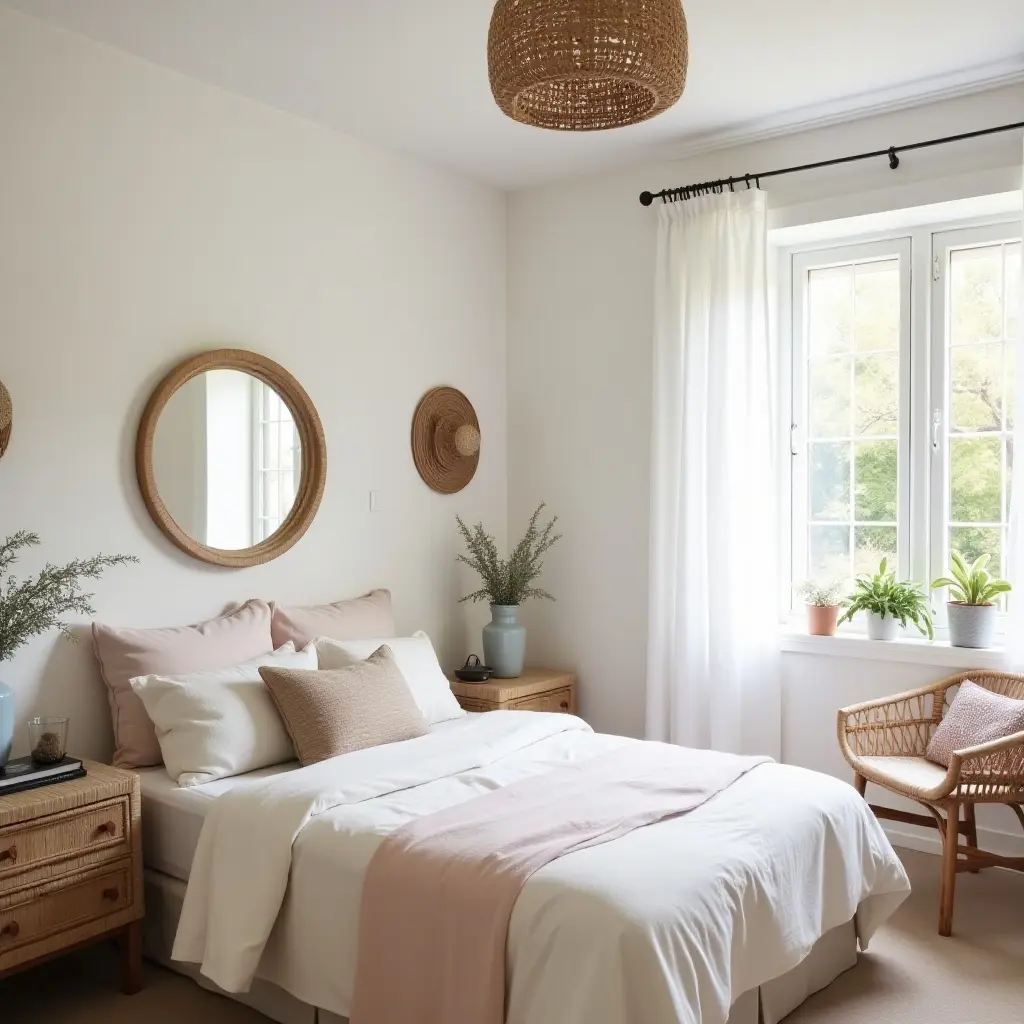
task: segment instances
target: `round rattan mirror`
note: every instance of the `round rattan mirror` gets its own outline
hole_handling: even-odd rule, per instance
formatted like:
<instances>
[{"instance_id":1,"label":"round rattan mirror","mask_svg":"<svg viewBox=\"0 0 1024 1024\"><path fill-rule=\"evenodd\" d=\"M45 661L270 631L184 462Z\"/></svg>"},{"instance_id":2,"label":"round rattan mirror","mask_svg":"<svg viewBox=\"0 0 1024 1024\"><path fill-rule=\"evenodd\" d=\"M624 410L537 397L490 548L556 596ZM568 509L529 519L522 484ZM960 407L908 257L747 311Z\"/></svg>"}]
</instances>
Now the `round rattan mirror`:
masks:
<instances>
[{"instance_id":1,"label":"round rattan mirror","mask_svg":"<svg viewBox=\"0 0 1024 1024\"><path fill-rule=\"evenodd\" d=\"M270 561L291 548L307 530L320 504L326 479L326 444L320 419L307 393L293 376L272 360L247 350L219 349L189 359L170 372L152 393L141 418L136 447L136 468L143 499L156 524L179 548L202 561L225 567L247 567Z\"/></svg>"}]
</instances>

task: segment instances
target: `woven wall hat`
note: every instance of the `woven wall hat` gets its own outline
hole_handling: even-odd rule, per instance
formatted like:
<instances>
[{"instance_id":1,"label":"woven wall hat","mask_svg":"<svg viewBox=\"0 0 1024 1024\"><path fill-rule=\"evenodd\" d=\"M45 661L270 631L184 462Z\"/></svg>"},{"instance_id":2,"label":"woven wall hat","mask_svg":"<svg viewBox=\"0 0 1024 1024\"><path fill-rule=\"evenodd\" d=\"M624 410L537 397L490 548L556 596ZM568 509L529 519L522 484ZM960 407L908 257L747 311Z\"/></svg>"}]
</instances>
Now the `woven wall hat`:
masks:
<instances>
[{"instance_id":1,"label":"woven wall hat","mask_svg":"<svg viewBox=\"0 0 1024 1024\"><path fill-rule=\"evenodd\" d=\"M455 388L445 386L432 389L423 396L414 413L411 439L415 464L425 483L434 490L446 494L456 493L464 488L472 479L478 466L481 437L478 420L474 408L466 396Z\"/></svg>"}]
</instances>

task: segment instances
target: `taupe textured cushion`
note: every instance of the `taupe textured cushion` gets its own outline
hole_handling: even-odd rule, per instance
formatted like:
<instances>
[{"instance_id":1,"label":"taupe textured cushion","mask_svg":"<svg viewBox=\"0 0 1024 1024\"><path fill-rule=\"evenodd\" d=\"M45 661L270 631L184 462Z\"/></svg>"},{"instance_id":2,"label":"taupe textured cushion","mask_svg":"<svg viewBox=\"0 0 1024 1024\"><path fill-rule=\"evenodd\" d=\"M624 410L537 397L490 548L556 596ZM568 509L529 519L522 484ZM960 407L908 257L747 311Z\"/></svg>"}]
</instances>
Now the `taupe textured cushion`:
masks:
<instances>
[{"instance_id":1,"label":"taupe textured cushion","mask_svg":"<svg viewBox=\"0 0 1024 1024\"><path fill-rule=\"evenodd\" d=\"M988 690L969 681L964 681L940 724L928 744L926 755L929 760L948 767L954 751L1005 737L1024 730L1024 701L1011 698Z\"/></svg>"},{"instance_id":2,"label":"taupe textured cushion","mask_svg":"<svg viewBox=\"0 0 1024 1024\"><path fill-rule=\"evenodd\" d=\"M388 647L384 644L365 660L344 668L318 671L286 669L264 666L259 671L283 721L303 766L364 748L410 739L426 734L429 729Z\"/></svg>"}]
</instances>

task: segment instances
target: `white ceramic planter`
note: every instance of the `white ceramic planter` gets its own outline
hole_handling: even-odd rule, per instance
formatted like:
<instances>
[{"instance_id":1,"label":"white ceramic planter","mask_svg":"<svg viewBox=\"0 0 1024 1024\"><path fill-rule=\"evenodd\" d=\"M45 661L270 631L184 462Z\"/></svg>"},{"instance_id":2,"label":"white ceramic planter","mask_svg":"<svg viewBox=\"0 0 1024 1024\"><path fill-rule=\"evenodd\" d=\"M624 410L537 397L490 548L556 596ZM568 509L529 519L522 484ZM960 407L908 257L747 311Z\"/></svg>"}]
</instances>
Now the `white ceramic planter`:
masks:
<instances>
[{"instance_id":1,"label":"white ceramic planter","mask_svg":"<svg viewBox=\"0 0 1024 1024\"><path fill-rule=\"evenodd\" d=\"M992 646L997 622L998 609L996 605L969 605L956 602L948 602L947 607L950 642L951 646L966 648L987 648Z\"/></svg>"},{"instance_id":2,"label":"white ceramic planter","mask_svg":"<svg viewBox=\"0 0 1024 1024\"><path fill-rule=\"evenodd\" d=\"M891 616L881 616L873 612L867 612L868 635L871 640L879 640L890 641L896 638L899 625L899 620Z\"/></svg>"}]
</instances>

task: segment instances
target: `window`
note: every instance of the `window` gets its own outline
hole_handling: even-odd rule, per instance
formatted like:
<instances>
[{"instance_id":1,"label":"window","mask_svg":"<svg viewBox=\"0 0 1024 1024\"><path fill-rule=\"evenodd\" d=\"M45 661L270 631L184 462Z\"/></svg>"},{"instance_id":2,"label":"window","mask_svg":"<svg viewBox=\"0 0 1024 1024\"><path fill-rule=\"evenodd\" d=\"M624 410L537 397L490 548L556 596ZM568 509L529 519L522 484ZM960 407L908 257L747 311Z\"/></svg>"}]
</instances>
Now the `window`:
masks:
<instances>
[{"instance_id":1,"label":"window","mask_svg":"<svg viewBox=\"0 0 1024 1024\"><path fill-rule=\"evenodd\" d=\"M253 377L254 395L254 464L253 485L254 543L259 543L272 535L283 523L292 509L297 495L301 472L300 446L297 429L289 409L272 387Z\"/></svg>"},{"instance_id":2,"label":"window","mask_svg":"<svg viewBox=\"0 0 1024 1024\"><path fill-rule=\"evenodd\" d=\"M988 551L995 571L1003 570L1012 464L1014 341L1019 335L1021 248L1019 223L949 231L917 230L903 237L789 254L792 279L791 533L790 556L792 580L845 578L876 569L883 556L902 575L925 581L945 573L950 544L971 558Z\"/></svg>"}]
</instances>

